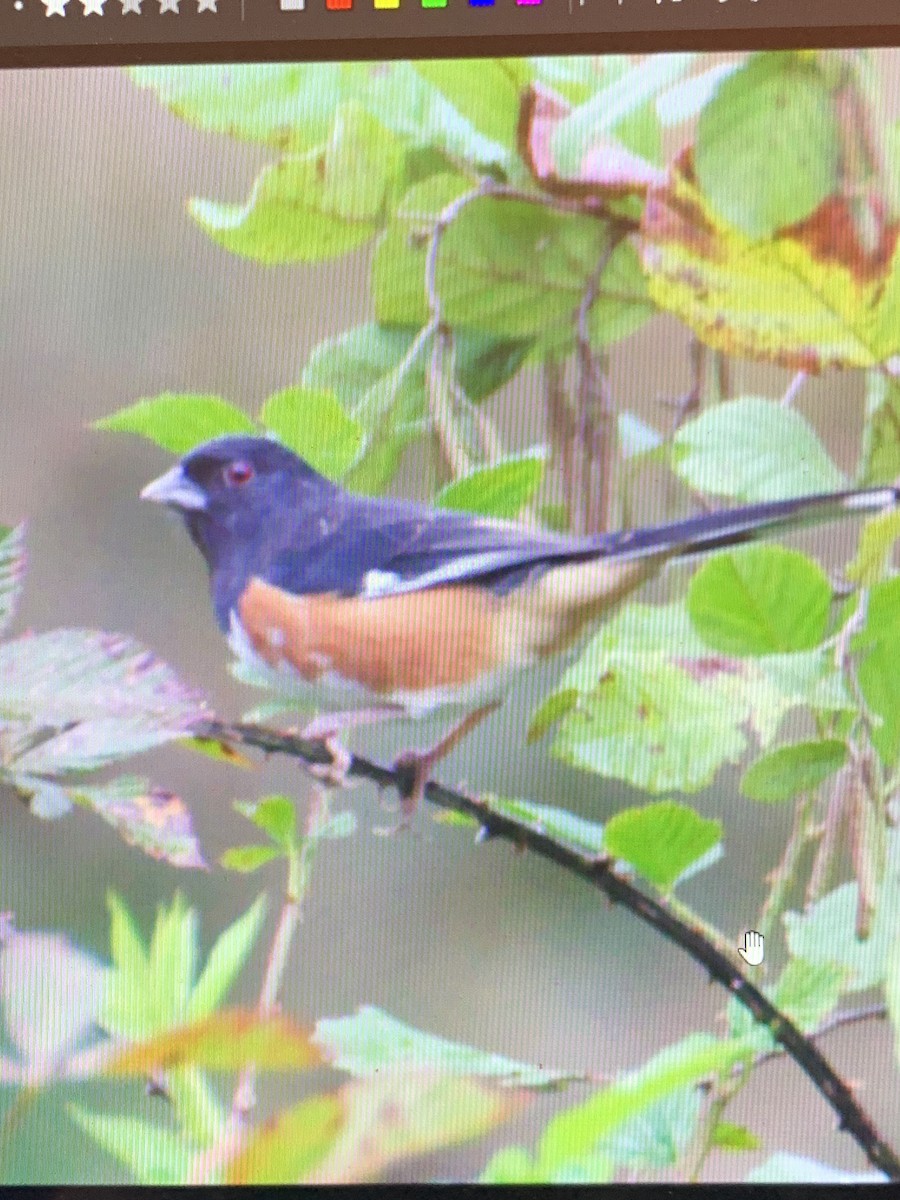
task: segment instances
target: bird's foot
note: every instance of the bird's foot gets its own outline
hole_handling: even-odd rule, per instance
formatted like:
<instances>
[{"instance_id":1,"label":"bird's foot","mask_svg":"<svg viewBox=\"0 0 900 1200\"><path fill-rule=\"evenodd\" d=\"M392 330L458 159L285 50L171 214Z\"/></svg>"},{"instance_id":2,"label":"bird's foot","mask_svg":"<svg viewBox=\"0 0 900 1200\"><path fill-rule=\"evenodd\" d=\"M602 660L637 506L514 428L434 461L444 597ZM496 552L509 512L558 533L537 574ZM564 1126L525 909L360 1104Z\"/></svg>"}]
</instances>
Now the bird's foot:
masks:
<instances>
[{"instance_id":1,"label":"bird's foot","mask_svg":"<svg viewBox=\"0 0 900 1200\"><path fill-rule=\"evenodd\" d=\"M339 738L342 732L360 725L370 724L398 715L394 709L383 707L321 714L306 724L300 736L307 740L321 742L330 756L331 761L323 764L309 764L308 769L312 775L326 786L338 788L349 786L350 780L349 773L353 760L352 754Z\"/></svg>"},{"instance_id":2,"label":"bird's foot","mask_svg":"<svg viewBox=\"0 0 900 1200\"><path fill-rule=\"evenodd\" d=\"M349 773L353 760L352 754L336 735L319 738L330 757L330 761L322 764L308 764L308 771L324 786L334 788L344 788L350 785L350 778Z\"/></svg>"},{"instance_id":3,"label":"bird's foot","mask_svg":"<svg viewBox=\"0 0 900 1200\"><path fill-rule=\"evenodd\" d=\"M425 795L426 788L434 768L478 725L499 707L499 702L494 701L484 705L467 715L450 729L437 743L425 750L405 750L394 760L393 769L402 778L398 780L400 794L400 819L393 829L379 831L393 834L409 828Z\"/></svg>"}]
</instances>

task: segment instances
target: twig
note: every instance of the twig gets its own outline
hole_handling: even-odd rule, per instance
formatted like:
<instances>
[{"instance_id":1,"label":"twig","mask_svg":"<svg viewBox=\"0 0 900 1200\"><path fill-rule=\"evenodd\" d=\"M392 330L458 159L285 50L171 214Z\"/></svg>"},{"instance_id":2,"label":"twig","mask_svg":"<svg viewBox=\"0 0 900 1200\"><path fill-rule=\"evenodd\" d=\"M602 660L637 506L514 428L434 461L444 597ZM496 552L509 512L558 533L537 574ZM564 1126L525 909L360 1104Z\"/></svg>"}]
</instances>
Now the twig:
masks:
<instances>
[{"instance_id":1,"label":"twig","mask_svg":"<svg viewBox=\"0 0 900 1200\"><path fill-rule=\"evenodd\" d=\"M871 1164L892 1179L900 1180L900 1159L880 1134L854 1095L814 1044L752 984L730 960L700 934L617 873L608 857L591 855L547 834L541 827L492 808L489 800L450 789L432 780L424 788L425 799L438 807L469 815L479 823L485 839L498 838L533 852L582 879L605 894L611 902L621 904L696 961L764 1026L811 1080L838 1116L839 1126L853 1137ZM260 726L211 722L196 729L193 735L289 756L310 765L330 765L333 759L324 743ZM371 781L381 789L393 788L407 796L414 783L412 767L391 768L357 755L349 755L348 776Z\"/></svg>"},{"instance_id":2,"label":"twig","mask_svg":"<svg viewBox=\"0 0 900 1200\"><path fill-rule=\"evenodd\" d=\"M576 327L576 346L579 374L575 430L576 462L580 465L572 482L573 493L567 499L573 514L574 533L593 533L606 531L611 523L612 477L617 435L616 416L608 375L602 357L592 346L589 327L590 314L600 294L603 275L613 255L627 234L628 227L611 225L608 242L588 280L579 305Z\"/></svg>"},{"instance_id":3,"label":"twig","mask_svg":"<svg viewBox=\"0 0 900 1200\"><path fill-rule=\"evenodd\" d=\"M669 437L674 437L688 418L697 414L700 410L703 399L708 353L706 346L698 338L691 336L688 349L691 372L691 385L685 393L675 398L663 397L659 402L673 408L676 413Z\"/></svg>"},{"instance_id":4,"label":"twig","mask_svg":"<svg viewBox=\"0 0 900 1200\"><path fill-rule=\"evenodd\" d=\"M791 408L798 394L809 377L808 371L800 370L795 374L783 396L781 402L781 407L786 408Z\"/></svg>"},{"instance_id":5,"label":"twig","mask_svg":"<svg viewBox=\"0 0 900 1200\"><path fill-rule=\"evenodd\" d=\"M883 1003L873 1003L873 1004L842 1012L836 1014L820 1025L817 1029L806 1035L809 1040L816 1040L840 1028L874 1019L886 1019L888 1015L887 1005ZM781 1046L759 1054L754 1061L754 1067L784 1056L785 1051Z\"/></svg>"},{"instance_id":6,"label":"twig","mask_svg":"<svg viewBox=\"0 0 900 1200\"><path fill-rule=\"evenodd\" d=\"M775 922L781 913L794 878L798 863L810 837L810 818L814 802L814 793L806 793L801 795L795 804L792 828L782 857L767 881L771 885L769 893L762 907L755 927L764 937L768 937Z\"/></svg>"},{"instance_id":7,"label":"twig","mask_svg":"<svg viewBox=\"0 0 900 1200\"><path fill-rule=\"evenodd\" d=\"M566 394L563 365L557 359L545 359L543 365L544 393L547 425L551 446L560 471L564 503L567 515L571 520L575 491L575 468L574 457L576 452L574 416Z\"/></svg>"},{"instance_id":8,"label":"twig","mask_svg":"<svg viewBox=\"0 0 900 1200\"><path fill-rule=\"evenodd\" d=\"M307 888L311 849L314 843L308 832L321 820L321 808L328 802L324 790L318 783L314 789L306 822L306 834L299 847L292 849L288 857L288 880L281 912L267 959L257 1006L258 1016L262 1019L271 1015L278 1009L278 997L296 930L302 918L302 903ZM239 1150L246 1134L247 1116L256 1104L255 1088L256 1070L254 1063L249 1063L241 1071L234 1089L231 1110L224 1129L214 1144L196 1155L192 1164L188 1184L208 1184L216 1181L214 1176L223 1165L232 1159Z\"/></svg>"}]
</instances>

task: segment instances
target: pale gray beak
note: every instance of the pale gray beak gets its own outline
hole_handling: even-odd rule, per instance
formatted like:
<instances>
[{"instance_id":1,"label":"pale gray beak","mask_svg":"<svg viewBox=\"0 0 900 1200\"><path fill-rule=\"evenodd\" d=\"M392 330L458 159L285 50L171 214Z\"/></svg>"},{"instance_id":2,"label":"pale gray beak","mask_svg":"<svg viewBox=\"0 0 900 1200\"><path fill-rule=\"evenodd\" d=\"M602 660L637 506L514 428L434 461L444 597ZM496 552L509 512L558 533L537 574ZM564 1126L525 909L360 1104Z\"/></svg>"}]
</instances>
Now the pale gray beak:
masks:
<instances>
[{"instance_id":1,"label":"pale gray beak","mask_svg":"<svg viewBox=\"0 0 900 1200\"><path fill-rule=\"evenodd\" d=\"M207 497L200 487L188 478L180 465L177 465L144 487L140 494L141 499L172 506L185 511L204 511L207 506Z\"/></svg>"}]
</instances>

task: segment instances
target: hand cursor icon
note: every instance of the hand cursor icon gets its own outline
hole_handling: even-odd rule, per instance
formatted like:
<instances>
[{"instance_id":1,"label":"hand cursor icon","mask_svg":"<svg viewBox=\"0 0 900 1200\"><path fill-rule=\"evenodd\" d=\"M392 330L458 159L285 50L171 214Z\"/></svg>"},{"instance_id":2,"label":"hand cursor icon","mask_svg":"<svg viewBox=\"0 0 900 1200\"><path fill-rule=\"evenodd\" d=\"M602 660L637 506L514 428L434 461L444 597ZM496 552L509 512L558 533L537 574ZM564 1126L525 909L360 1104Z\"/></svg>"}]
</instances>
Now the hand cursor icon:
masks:
<instances>
[{"instance_id":1,"label":"hand cursor icon","mask_svg":"<svg viewBox=\"0 0 900 1200\"><path fill-rule=\"evenodd\" d=\"M751 930L744 933L743 941L738 947L738 952L747 964L754 966L760 965L764 957L764 936L757 931Z\"/></svg>"}]
</instances>

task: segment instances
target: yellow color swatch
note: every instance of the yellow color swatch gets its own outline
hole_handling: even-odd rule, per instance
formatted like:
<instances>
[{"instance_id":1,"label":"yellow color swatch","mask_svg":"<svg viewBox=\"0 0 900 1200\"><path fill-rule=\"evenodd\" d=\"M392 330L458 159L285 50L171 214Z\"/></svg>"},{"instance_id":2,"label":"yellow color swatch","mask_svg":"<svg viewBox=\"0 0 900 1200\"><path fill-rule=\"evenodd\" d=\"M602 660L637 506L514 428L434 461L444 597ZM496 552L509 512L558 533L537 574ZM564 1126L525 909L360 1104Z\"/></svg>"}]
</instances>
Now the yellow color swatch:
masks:
<instances>
[{"instance_id":1,"label":"yellow color swatch","mask_svg":"<svg viewBox=\"0 0 900 1200\"><path fill-rule=\"evenodd\" d=\"M374 7L376 10L381 9L395 9L399 8L400 0L374 0Z\"/></svg>"}]
</instances>

